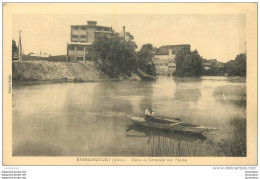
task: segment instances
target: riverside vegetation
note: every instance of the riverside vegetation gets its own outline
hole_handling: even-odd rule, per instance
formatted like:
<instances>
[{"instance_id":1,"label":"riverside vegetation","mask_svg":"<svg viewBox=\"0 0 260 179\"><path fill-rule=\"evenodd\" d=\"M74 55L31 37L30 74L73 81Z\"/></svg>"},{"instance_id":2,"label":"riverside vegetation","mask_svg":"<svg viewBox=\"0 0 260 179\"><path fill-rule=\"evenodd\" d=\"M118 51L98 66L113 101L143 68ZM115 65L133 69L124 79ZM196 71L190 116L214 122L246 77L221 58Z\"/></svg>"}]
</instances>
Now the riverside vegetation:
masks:
<instances>
[{"instance_id":1,"label":"riverside vegetation","mask_svg":"<svg viewBox=\"0 0 260 179\"><path fill-rule=\"evenodd\" d=\"M134 38L126 40L114 31L110 37L97 38L91 46L89 54L90 58L94 63L94 65L86 64L74 65L76 64L64 64L61 62L66 62L66 56L34 57L25 56L22 58L29 62L21 63L16 62L17 58L18 50L15 40L12 40L12 61L17 63L13 63L13 78L14 82L25 81L52 81L56 82L71 81L81 81L85 82L92 81L99 81L103 79L110 79L119 80L123 79L140 80L142 79L147 80L154 80L156 75L156 69L153 60L154 55L158 49L151 44L144 44L138 52L137 50L137 46L133 39ZM203 64L206 60L202 58L197 50L195 50L188 53L178 52L176 56L176 70L173 74L178 77L190 77L206 75L218 75L239 76L246 77L246 53L239 54L236 58L225 63L223 68L219 68L217 65L216 60L213 60L209 70L204 70ZM84 70L89 70L95 74L94 76ZM57 62L52 64L42 61ZM59 77L59 73L63 74ZM55 69L57 74L55 76ZM25 70L27 67L29 70Z\"/></svg>"},{"instance_id":2,"label":"riverside vegetation","mask_svg":"<svg viewBox=\"0 0 260 179\"><path fill-rule=\"evenodd\" d=\"M124 79L131 80L155 80L155 66L152 60L153 58L153 46L150 44L146 44L137 52L137 46L135 42L131 40L126 40L118 34L114 32L111 37L97 38L92 45L89 54L93 62L85 64L81 63L65 63L66 59L64 56L51 57L47 58L35 57L36 61L30 57L24 56L26 61L18 62L20 61L15 60L15 55L17 50L15 42L13 40L13 64L12 68L13 74L13 80L15 83L24 82L40 81L63 82L70 81L79 82L83 82L107 80L120 80ZM49 59L54 59L51 63Z\"/></svg>"}]
</instances>

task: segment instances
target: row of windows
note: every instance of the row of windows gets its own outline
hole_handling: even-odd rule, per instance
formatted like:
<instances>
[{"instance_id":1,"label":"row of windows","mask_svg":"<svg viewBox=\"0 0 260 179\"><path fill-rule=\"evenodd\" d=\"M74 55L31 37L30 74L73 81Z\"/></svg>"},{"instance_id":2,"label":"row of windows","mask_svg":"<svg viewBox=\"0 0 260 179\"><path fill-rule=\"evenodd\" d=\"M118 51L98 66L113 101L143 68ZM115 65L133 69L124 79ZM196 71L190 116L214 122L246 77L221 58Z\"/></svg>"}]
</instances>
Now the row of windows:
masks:
<instances>
[{"instance_id":1,"label":"row of windows","mask_svg":"<svg viewBox=\"0 0 260 179\"><path fill-rule=\"evenodd\" d=\"M98 31L110 31L110 28L106 28L98 27L95 29ZM86 30L86 27L72 27L73 30Z\"/></svg>"},{"instance_id":2,"label":"row of windows","mask_svg":"<svg viewBox=\"0 0 260 179\"><path fill-rule=\"evenodd\" d=\"M77 51L83 51L84 49L84 47L77 47ZM69 47L70 52L71 51L74 51L75 49L75 47Z\"/></svg>"},{"instance_id":3,"label":"row of windows","mask_svg":"<svg viewBox=\"0 0 260 179\"><path fill-rule=\"evenodd\" d=\"M72 35L72 38L78 38L79 36L77 35ZM81 35L80 34L80 38L86 38L86 35Z\"/></svg>"},{"instance_id":4,"label":"row of windows","mask_svg":"<svg viewBox=\"0 0 260 179\"><path fill-rule=\"evenodd\" d=\"M72 27L73 30L80 30L78 29L82 30L86 30L86 27Z\"/></svg>"},{"instance_id":5,"label":"row of windows","mask_svg":"<svg viewBox=\"0 0 260 179\"><path fill-rule=\"evenodd\" d=\"M84 39L80 39L80 41L77 40L79 39L73 39L70 41L74 42L78 42L85 43L88 42Z\"/></svg>"}]
</instances>

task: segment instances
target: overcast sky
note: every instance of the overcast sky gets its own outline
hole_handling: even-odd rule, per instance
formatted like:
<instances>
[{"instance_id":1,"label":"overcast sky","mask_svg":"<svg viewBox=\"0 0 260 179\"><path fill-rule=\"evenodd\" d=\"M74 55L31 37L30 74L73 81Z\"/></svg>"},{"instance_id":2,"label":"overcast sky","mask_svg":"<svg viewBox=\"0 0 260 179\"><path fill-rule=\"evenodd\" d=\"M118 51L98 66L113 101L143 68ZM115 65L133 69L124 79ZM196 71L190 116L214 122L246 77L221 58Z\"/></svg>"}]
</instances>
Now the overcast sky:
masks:
<instances>
[{"instance_id":1,"label":"overcast sky","mask_svg":"<svg viewBox=\"0 0 260 179\"><path fill-rule=\"evenodd\" d=\"M94 20L98 22L98 25L112 26L115 31L119 32L122 30L122 26L126 26L126 31L130 32L134 37L139 48L146 43L150 43L157 47L164 45L189 44L191 45L191 50L197 49L199 51L200 55L207 59L216 59L223 62L236 58L236 55L245 51L246 33L246 28L245 15L233 14L220 14L216 15L212 14L180 15L100 15L61 15L29 14L19 15L13 15L13 38L18 42L19 29L22 29L22 46L26 54L31 52L38 53L41 51L54 55L66 55L66 44L70 39L70 25L85 25L87 20Z\"/></svg>"}]
</instances>

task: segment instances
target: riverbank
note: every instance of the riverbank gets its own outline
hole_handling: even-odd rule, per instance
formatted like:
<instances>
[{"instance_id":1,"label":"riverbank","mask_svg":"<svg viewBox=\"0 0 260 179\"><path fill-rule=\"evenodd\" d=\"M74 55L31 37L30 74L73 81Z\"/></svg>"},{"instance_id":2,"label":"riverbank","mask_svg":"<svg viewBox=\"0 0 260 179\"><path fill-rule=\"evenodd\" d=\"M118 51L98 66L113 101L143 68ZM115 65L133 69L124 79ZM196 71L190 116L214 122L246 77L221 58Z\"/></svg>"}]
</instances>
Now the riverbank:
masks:
<instances>
[{"instance_id":1,"label":"riverbank","mask_svg":"<svg viewBox=\"0 0 260 179\"><path fill-rule=\"evenodd\" d=\"M100 71L94 64L90 63L77 63L55 62L30 60L28 61L14 61L12 64L12 75L13 85L28 85L32 84L51 83L74 82L93 82L111 80L129 80L138 81L142 80L142 75L135 74L133 73L130 77L122 75L116 78L111 78L105 74Z\"/></svg>"}]
</instances>

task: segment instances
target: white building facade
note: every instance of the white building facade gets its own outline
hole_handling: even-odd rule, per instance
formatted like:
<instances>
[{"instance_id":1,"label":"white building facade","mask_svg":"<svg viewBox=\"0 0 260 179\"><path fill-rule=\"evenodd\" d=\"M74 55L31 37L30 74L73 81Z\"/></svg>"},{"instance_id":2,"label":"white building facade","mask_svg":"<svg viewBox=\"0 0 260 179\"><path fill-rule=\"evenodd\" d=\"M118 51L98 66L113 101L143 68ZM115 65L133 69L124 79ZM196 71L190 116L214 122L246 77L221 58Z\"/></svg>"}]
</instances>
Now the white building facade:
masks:
<instances>
[{"instance_id":1,"label":"white building facade","mask_svg":"<svg viewBox=\"0 0 260 179\"><path fill-rule=\"evenodd\" d=\"M156 66L156 70L158 75L161 75L172 76L176 69L176 65L175 60L176 55L179 51L188 52L186 53L190 52L190 46L189 44L185 44L183 45L173 45L161 46L155 54L154 57L154 62Z\"/></svg>"}]
</instances>

